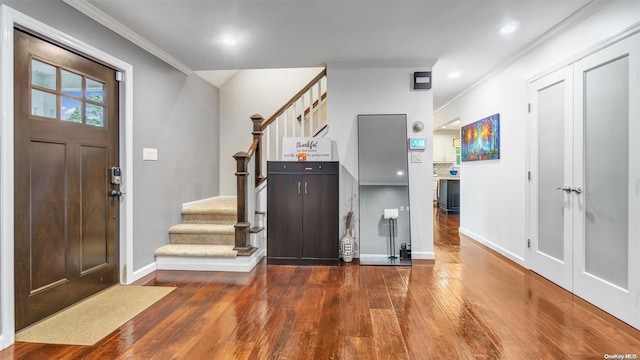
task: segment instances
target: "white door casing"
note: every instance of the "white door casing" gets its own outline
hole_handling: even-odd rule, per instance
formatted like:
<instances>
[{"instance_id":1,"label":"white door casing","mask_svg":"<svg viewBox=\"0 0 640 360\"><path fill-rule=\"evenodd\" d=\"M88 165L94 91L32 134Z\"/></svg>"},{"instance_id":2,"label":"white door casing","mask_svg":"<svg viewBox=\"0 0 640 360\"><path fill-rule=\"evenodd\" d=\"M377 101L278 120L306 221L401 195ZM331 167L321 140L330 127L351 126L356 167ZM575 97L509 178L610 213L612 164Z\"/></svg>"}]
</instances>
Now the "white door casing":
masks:
<instances>
[{"instance_id":1,"label":"white door casing","mask_svg":"<svg viewBox=\"0 0 640 360\"><path fill-rule=\"evenodd\" d=\"M14 55L13 32L16 25L45 36L63 45L99 60L122 72L123 80L120 84L120 164L124 171L122 191L128 193L120 205L121 222L120 227L120 266L126 266L126 270L120 270L121 283L130 283L134 281L133 260L133 66L104 52L17 11L5 5L0 6L0 161L0 235L0 319L1 323L0 350L13 345L15 337L14 314L14 224L14 155L13 62Z\"/></svg>"}]
</instances>

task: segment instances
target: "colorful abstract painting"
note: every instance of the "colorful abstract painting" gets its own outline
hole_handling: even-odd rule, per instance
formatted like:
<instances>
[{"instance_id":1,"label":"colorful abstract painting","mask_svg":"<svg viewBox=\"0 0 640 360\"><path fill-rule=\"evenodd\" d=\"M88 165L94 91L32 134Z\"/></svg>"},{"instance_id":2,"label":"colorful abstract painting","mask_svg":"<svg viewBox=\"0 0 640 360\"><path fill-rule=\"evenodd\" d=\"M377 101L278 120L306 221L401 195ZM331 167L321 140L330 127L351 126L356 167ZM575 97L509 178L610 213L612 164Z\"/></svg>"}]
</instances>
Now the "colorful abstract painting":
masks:
<instances>
[{"instance_id":1,"label":"colorful abstract painting","mask_svg":"<svg viewBox=\"0 0 640 360\"><path fill-rule=\"evenodd\" d=\"M500 159L500 129L499 125L500 115L498 113L465 126L461 127L461 136L462 140L461 149L463 162L469 161L490 160Z\"/></svg>"}]
</instances>

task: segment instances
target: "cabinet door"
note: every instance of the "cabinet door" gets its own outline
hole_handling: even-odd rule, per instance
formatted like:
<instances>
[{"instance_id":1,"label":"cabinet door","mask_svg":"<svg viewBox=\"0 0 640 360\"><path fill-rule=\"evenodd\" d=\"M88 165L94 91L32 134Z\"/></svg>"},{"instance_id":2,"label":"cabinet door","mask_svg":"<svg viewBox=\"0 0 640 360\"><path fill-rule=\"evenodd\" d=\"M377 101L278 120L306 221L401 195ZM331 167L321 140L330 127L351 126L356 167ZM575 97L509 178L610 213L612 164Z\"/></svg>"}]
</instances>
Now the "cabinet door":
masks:
<instances>
[{"instance_id":1,"label":"cabinet door","mask_svg":"<svg viewBox=\"0 0 640 360\"><path fill-rule=\"evenodd\" d=\"M303 216L304 222L302 240L302 257L307 258L325 259L328 258L338 258L338 243L339 239L338 230L338 177L335 175L307 175L303 177Z\"/></svg>"},{"instance_id":2,"label":"cabinet door","mask_svg":"<svg viewBox=\"0 0 640 360\"><path fill-rule=\"evenodd\" d=\"M439 135L434 135L433 138L433 161L436 162L442 162L444 159L444 155L443 151L444 151L442 144L442 137Z\"/></svg>"},{"instance_id":3,"label":"cabinet door","mask_svg":"<svg viewBox=\"0 0 640 360\"><path fill-rule=\"evenodd\" d=\"M444 140L444 153L445 161L451 162L455 162L455 148L453 144L453 140L455 137L455 135L448 135Z\"/></svg>"},{"instance_id":4,"label":"cabinet door","mask_svg":"<svg viewBox=\"0 0 640 360\"><path fill-rule=\"evenodd\" d=\"M302 255L302 247L301 243L302 235L303 216L302 207L302 176L277 174L269 175L267 190L268 194L268 228L267 249L269 258L275 257L298 258Z\"/></svg>"}]
</instances>

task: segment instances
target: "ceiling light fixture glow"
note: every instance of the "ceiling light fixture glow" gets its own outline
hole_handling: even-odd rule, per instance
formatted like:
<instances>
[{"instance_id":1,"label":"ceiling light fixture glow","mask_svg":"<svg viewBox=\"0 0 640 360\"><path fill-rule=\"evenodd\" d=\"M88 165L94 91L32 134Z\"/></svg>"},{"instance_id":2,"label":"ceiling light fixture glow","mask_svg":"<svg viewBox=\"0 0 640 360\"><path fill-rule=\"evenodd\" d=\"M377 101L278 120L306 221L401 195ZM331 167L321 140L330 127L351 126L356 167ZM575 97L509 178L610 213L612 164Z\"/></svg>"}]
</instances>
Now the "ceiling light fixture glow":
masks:
<instances>
[{"instance_id":1,"label":"ceiling light fixture glow","mask_svg":"<svg viewBox=\"0 0 640 360\"><path fill-rule=\"evenodd\" d=\"M519 27L519 23L514 21L512 22L510 22L504 25L499 29L499 33L503 34L507 34L512 33L518 29Z\"/></svg>"},{"instance_id":2,"label":"ceiling light fixture glow","mask_svg":"<svg viewBox=\"0 0 640 360\"><path fill-rule=\"evenodd\" d=\"M461 76L461 72L457 71L453 71L455 72L452 72L447 75L448 77L448 78L452 79L456 79L460 77Z\"/></svg>"},{"instance_id":3,"label":"ceiling light fixture glow","mask_svg":"<svg viewBox=\"0 0 640 360\"><path fill-rule=\"evenodd\" d=\"M222 36L222 42L223 44L232 46L237 44L237 40L233 37L230 35L226 34Z\"/></svg>"}]
</instances>

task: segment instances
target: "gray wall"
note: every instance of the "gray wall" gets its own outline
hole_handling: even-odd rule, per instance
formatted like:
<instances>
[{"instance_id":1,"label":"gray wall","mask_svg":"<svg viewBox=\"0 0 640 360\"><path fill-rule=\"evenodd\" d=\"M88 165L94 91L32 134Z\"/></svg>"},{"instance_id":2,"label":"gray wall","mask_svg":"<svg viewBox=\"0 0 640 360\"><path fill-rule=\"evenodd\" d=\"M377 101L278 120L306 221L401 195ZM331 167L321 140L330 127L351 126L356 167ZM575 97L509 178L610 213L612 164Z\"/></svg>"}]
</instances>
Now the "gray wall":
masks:
<instances>
[{"instance_id":1,"label":"gray wall","mask_svg":"<svg viewBox=\"0 0 640 360\"><path fill-rule=\"evenodd\" d=\"M399 211L399 217L397 223L395 243L396 247L396 255L399 255L400 244L404 242L410 243L410 234L409 213L408 209L409 201L408 186L359 186L360 204L360 210L359 214L360 222L360 254L388 254L389 248L389 235L388 220L383 219L383 213L385 208L404 208L404 211Z\"/></svg>"},{"instance_id":2,"label":"gray wall","mask_svg":"<svg viewBox=\"0 0 640 360\"><path fill-rule=\"evenodd\" d=\"M133 65L134 71L134 202L134 271L154 261L153 250L169 242L168 227L180 222L181 203L219 195L219 90L196 76L182 73L72 8L59 0L0 0L0 4L4 4ZM153 147L158 149L158 162L142 161L142 147Z\"/></svg>"}]
</instances>

